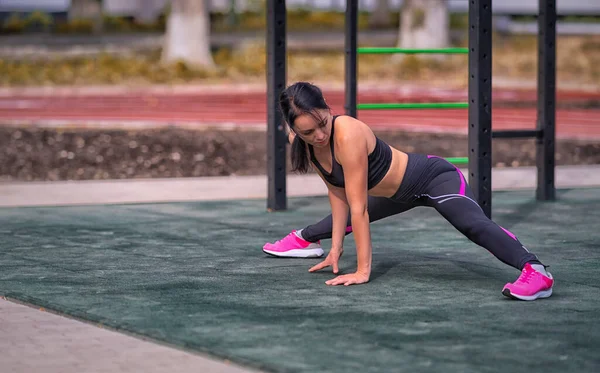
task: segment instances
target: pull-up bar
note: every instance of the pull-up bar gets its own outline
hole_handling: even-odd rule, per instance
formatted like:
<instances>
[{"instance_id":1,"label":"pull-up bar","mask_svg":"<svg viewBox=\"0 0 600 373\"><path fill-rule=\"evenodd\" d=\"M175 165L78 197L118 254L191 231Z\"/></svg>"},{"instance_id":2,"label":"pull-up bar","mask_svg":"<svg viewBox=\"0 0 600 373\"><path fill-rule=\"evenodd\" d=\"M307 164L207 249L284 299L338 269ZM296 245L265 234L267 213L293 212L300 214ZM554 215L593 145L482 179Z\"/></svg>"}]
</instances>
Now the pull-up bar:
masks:
<instances>
[{"instance_id":1,"label":"pull-up bar","mask_svg":"<svg viewBox=\"0 0 600 373\"><path fill-rule=\"evenodd\" d=\"M410 109L429 108L428 105L448 105L444 108L468 108L468 155L469 183L475 194L477 200L487 216L491 217L491 137L506 138L519 138L532 137L536 139L538 180L536 194L538 200L555 200L555 186L554 181L555 155L556 47L556 0L539 0L538 32L538 117L536 130L492 131L492 0L469 0L469 48L418 49L382 48L357 48L358 1L346 0L345 48L345 106L346 114L356 116L357 109ZM469 83L467 103L441 103L367 104L357 105L357 54L378 54L403 53L468 53L468 69ZM277 98L286 85L286 0L267 0L267 51L268 153L267 158L268 192L267 208L272 211L286 209L286 139L283 119L276 106ZM461 157L454 161L459 162L466 160Z\"/></svg>"}]
</instances>

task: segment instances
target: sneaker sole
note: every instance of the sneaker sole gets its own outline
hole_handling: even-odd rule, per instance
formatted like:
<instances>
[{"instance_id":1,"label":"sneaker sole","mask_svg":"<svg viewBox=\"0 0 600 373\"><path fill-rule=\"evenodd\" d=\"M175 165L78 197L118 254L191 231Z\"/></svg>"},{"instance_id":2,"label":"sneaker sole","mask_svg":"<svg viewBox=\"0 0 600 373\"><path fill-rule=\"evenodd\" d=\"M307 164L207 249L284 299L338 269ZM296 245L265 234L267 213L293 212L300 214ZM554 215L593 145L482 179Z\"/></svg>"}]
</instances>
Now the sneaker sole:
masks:
<instances>
[{"instance_id":1,"label":"sneaker sole","mask_svg":"<svg viewBox=\"0 0 600 373\"><path fill-rule=\"evenodd\" d=\"M324 252L322 248L315 248L311 249L297 249L291 250L284 252L280 252L263 249L263 252L272 256L278 257L301 258L317 258L323 256Z\"/></svg>"},{"instance_id":2,"label":"sneaker sole","mask_svg":"<svg viewBox=\"0 0 600 373\"><path fill-rule=\"evenodd\" d=\"M510 289L507 288L502 291L502 294L512 299L528 301L531 301L540 298L547 298L551 296L552 294L552 288L548 289L550 290L541 291L533 295L529 296L525 296L511 293Z\"/></svg>"}]
</instances>

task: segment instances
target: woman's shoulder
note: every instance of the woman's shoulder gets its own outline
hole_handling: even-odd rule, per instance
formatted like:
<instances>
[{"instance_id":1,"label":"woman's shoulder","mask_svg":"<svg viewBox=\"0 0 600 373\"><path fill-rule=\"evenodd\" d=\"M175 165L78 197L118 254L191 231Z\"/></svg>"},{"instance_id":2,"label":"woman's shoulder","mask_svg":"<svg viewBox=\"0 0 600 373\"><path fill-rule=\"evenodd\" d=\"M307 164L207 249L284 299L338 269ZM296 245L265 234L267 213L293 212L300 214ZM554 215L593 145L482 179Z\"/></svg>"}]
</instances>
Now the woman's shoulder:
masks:
<instances>
[{"instance_id":1,"label":"woman's shoulder","mask_svg":"<svg viewBox=\"0 0 600 373\"><path fill-rule=\"evenodd\" d=\"M344 114L340 114L338 115L334 115L334 116L336 123L339 122L349 122L358 121L357 119L349 115Z\"/></svg>"},{"instance_id":2,"label":"woman's shoulder","mask_svg":"<svg viewBox=\"0 0 600 373\"><path fill-rule=\"evenodd\" d=\"M365 135L365 131L370 131L370 128L363 122L351 116L347 115L338 115L335 119L335 128L336 138L339 133L340 138L353 137L353 135L360 137L362 137Z\"/></svg>"},{"instance_id":3,"label":"woman's shoulder","mask_svg":"<svg viewBox=\"0 0 600 373\"><path fill-rule=\"evenodd\" d=\"M355 151L363 147L368 150L369 146L370 140L372 138L373 134L366 124L359 120L351 116L345 115L341 115L336 118L335 125L334 141L336 146L341 150L343 149L350 152Z\"/></svg>"},{"instance_id":4,"label":"woman's shoulder","mask_svg":"<svg viewBox=\"0 0 600 373\"><path fill-rule=\"evenodd\" d=\"M344 131L361 130L367 125L359 120L351 116L343 114L344 115L339 115L335 116L335 129L342 128Z\"/></svg>"}]
</instances>

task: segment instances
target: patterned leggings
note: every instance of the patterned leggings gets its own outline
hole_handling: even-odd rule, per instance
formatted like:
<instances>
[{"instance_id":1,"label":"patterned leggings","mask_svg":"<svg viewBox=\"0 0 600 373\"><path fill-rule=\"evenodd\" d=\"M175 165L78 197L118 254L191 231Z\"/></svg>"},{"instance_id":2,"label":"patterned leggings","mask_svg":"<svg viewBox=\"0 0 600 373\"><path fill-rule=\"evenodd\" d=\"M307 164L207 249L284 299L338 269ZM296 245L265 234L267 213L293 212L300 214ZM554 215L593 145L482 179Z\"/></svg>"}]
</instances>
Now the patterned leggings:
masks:
<instances>
[{"instance_id":1,"label":"patterned leggings","mask_svg":"<svg viewBox=\"0 0 600 373\"><path fill-rule=\"evenodd\" d=\"M409 153L409 160L403 181L395 195L390 198L378 197L368 197L368 210L371 223L409 210L415 207L424 206L435 208L444 218L471 241L486 249L502 262L520 270L528 263L535 264L541 264L537 257L526 249L514 234L498 225L487 217L475 199L472 191L461 172L454 166L445 160L435 156ZM332 230L332 216L330 215L320 221L303 229L301 233L304 239L311 242L331 238ZM346 234L352 233L350 215L347 224Z\"/></svg>"}]
</instances>

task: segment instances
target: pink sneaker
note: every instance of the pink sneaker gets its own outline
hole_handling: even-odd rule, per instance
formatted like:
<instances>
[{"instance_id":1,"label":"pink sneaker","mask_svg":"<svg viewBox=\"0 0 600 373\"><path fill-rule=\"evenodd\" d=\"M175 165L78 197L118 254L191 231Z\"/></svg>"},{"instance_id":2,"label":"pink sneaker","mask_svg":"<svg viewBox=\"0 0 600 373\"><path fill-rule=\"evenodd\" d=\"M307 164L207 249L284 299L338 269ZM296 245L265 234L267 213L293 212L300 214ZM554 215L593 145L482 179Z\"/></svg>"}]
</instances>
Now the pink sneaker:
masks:
<instances>
[{"instance_id":1,"label":"pink sneaker","mask_svg":"<svg viewBox=\"0 0 600 373\"><path fill-rule=\"evenodd\" d=\"M528 263L527 263L523 269L521 274L515 282L506 284L502 291L503 295L511 298L530 301L539 298L546 298L551 296L554 281L552 275L548 273L549 277L548 277L537 271Z\"/></svg>"},{"instance_id":2,"label":"pink sneaker","mask_svg":"<svg viewBox=\"0 0 600 373\"><path fill-rule=\"evenodd\" d=\"M307 241L297 236L295 229L283 239L275 242L274 244L270 243L266 243L263 248L263 251L268 254L279 257L306 258L310 258L321 257L324 253L324 252L320 245L320 241L313 243Z\"/></svg>"}]
</instances>

